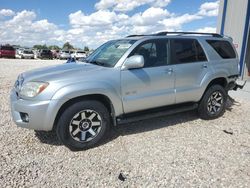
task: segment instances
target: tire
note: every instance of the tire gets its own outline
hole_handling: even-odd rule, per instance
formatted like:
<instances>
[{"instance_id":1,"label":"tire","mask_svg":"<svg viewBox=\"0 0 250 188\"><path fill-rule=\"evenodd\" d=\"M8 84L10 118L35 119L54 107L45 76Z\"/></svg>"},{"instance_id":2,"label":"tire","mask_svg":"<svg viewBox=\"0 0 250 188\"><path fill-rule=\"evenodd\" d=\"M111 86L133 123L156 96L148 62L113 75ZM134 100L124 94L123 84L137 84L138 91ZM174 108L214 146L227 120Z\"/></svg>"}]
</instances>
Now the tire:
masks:
<instances>
[{"instance_id":1,"label":"tire","mask_svg":"<svg viewBox=\"0 0 250 188\"><path fill-rule=\"evenodd\" d=\"M225 89L220 85L212 85L211 87L207 89L202 98L199 104L198 109L198 113L201 119L207 120L214 119L215 119L223 115L225 111L226 102L227 98L227 93Z\"/></svg>"},{"instance_id":2,"label":"tire","mask_svg":"<svg viewBox=\"0 0 250 188\"><path fill-rule=\"evenodd\" d=\"M97 101L93 100L87 100L85 101L81 101L73 104L64 111L61 115L57 124L56 128L56 132L59 139L65 146L72 150L82 150L90 148L95 146L99 144L105 137L110 127L110 116L108 111L106 107L101 103Z\"/></svg>"}]
</instances>

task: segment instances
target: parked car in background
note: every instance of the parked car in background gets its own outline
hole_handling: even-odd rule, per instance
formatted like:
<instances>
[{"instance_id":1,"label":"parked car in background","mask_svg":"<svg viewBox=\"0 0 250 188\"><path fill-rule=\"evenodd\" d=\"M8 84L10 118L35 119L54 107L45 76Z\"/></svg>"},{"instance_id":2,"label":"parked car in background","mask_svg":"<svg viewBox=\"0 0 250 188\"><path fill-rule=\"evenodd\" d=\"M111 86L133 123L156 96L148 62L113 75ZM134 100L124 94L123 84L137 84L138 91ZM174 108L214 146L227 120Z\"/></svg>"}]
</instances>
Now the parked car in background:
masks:
<instances>
[{"instance_id":1,"label":"parked car in background","mask_svg":"<svg viewBox=\"0 0 250 188\"><path fill-rule=\"evenodd\" d=\"M39 50L35 49L32 50L34 54L34 58L37 59L37 57Z\"/></svg>"},{"instance_id":2,"label":"parked car in background","mask_svg":"<svg viewBox=\"0 0 250 188\"><path fill-rule=\"evenodd\" d=\"M16 48L15 51L15 58L20 58L20 55L18 54L20 54L22 49Z\"/></svg>"},{"instance_id":3,"label":"parked car in background","mask_svg":"<svg viewBox=\"0 0 250 188\"><path fill-rule=\"evenodd\" d=\"M37 58L44 59L53 59L53 55L51 51L47 49L42 49L41 51L40 49L36 55Z\"/></svg>"},{"instance_id":4,"label":"parked car in background","mask_svg":"<svg viewBox=\"0 0 250 188\"><path fill-rule=\"evenodd\" d=\"M52 55L54 59L55 59L59 58L59 54L60 50L50 50L52 51Z\"/></svg>"},{"instance_id":5,"label":"parked car in background","mask_svg":"<svg viewBox=\"0 0 250 188\"><path fill-rule=\"evenodd\" d=\"M71 58L70 51L66 50L62 50L61 52L60 50L59 57L57 58L62 59L67 59Z\"/></svg>"},{"instance_id":6,"label":"parked car in background","mask_svg":"<svg viewBox=\"0 0 250 188\"><path fill-rule=\"evenodd\" d=\"M0 58L3 57L11 58L15 58L15 50L12 46L8 45L0 45Z\"/></svg>"},{"instance_id":7,"label":"parked car in background","mask_svg":"<svg viewBox=\"0 0 250 188\"><path fill-rule=\"evenodd\" d=\"M85 51L79 50L75 51L75 52L71 54L71 57L77 60L79 59L86 58L87 55L86 55Z\"/></svg>"},{"instance_id":8,"label":"parked car in background","mask_svg":"<svg viewBox=\"0 0 250 188\"><path fill-rule=\"evenodd\" d=\"M16 50L16 58L25 59L34 59L34 54L32 50L28 49L20 49Z\"/></svg>"}]
</instances>

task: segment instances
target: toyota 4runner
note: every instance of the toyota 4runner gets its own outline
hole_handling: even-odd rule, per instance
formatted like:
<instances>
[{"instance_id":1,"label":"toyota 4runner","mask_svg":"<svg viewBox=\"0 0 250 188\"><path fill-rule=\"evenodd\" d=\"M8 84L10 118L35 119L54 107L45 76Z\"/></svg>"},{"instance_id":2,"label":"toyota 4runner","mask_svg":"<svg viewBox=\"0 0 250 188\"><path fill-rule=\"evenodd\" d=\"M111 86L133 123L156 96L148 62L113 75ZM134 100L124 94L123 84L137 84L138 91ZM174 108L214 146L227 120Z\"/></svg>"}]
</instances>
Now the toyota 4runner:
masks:
<instances>
[{"instance_id":1,"label":"toyota 4runner","mask_svg":"<svg viewBox=\"0 0 250 188\"><path fill-rule=\"evenodd\" d=\"M13 119L18 126L36 130L50 131L54 129L62 143L72 149L84 149L92 147L98 144L113 125L122 124L143 119L196 109L201 118L207 120L220 117L224 114L228 90L241 87L235 83L239 73L237 54L230 38L218 34L182 32L161 32L153 35L131 35L122 39L109 41L98 48L82 62L72 63L38 69L20 74L11 93L11 106Z\"/></svg>"}]
</instances>

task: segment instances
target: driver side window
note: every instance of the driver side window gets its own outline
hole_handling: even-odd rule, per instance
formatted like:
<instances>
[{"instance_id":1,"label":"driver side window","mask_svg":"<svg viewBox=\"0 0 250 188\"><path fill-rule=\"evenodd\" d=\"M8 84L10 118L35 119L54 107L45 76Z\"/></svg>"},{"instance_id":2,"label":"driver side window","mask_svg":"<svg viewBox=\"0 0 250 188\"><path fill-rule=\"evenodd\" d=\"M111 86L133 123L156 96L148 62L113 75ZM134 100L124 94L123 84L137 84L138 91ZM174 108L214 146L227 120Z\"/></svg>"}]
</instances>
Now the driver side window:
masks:
<instances>
[{"instance_id":1,"label":"driver side window","mask_svg":"<svg viewBox=\"0 0 250 188\"><path fill-rule=\"evenodd\" d=\"M130 55L130 56L135 55L142 55L144 58L144 68L150 67L154 67L167 65L168 60L167 49L167 40L162 40L162 39L160 40L153 40L145 42L139 45Z\"/></svg>"}]
</instances>

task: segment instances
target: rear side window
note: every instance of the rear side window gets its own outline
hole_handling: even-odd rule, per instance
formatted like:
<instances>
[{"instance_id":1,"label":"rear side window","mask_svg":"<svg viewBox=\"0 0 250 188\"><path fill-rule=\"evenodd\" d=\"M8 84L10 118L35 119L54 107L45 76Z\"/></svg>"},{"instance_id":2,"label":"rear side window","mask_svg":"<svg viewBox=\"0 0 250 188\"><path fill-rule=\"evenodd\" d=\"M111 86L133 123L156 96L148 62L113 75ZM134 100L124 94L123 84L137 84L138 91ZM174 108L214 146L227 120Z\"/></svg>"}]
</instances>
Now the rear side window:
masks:
<instances>
[{"instance_id":1,"label":"rear side window","mask_svg":"<svg viewBox=\"0 0 250 188\"><path fill-rule=\"evenodd\" d=\"M172 41L173 53L175 61L176 64L187 63L204 61L208 61L207 60L206 56L201 46L196 39L175 39L173 40Z\"/></svg>"},{"instance_id":2,"label":"rear side window","mask_svg":"<svg viewBox=\"0 0 250 188\"><path fill-rule=\"evenodd\" d=\"M228 41L214 40L207 40L208 44L213 47L214 50L224 59L236 58L236 55L234 51L232 46L231 45Z\"/></svg>"}]
</instances>

